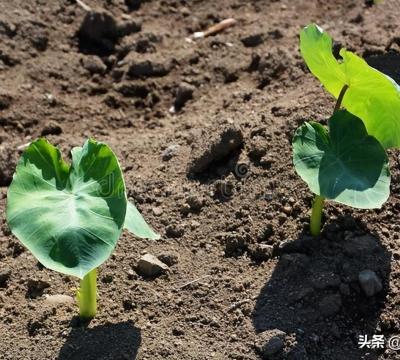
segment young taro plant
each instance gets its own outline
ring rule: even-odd
[[[300,34],[300,46],[302,55],[311,72],[316,76],[330,93],[338,99],[332,116],[328,121],[328,128],[314,122],[305,123],[297,129],[293,141],[293,159],[295,168],[300,177],[306,182],[312,192],[316,195],[313,204],[310,225],[311,235],[316,236],[320,233],[322,212],[324,200],[328,199],[347,205],[364,209],[379,208],[388,199],[390,192],[390,175],[388,159],[385,148],[400,146],[400,88],[391,78],[371,67],[360,57],[344,49],[340,51],[341,61],[336,60],[332,53],[332,39],[315,24],[306,27]],[[346,110],[339,110],[343,104]]]
[[[117,158],[106,144],[90,140],[86,141],[83,147],[72,148],[72,161],[70,166],[62,159],[60,151],[42,138],[30,144],[18,162],[7,196],[7,221],[13,233],[45,267],[69,275],[75,276],[81,279],[77,297],[81,318],[93,318],[97,310],[96,287],[97,269],[111,255],[124,227],[140,238],[158,239],[159,237],[146,223],[134,205],[128,202],[123,175]]]

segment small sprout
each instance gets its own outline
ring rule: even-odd
[[[338,99],[332,116],[328,121],[328,129],[320,124],[313,122],[305,123],[297,129],[293,141],[293,160],[296,171],[316,196],[313,203],[310,225],[311,235],[316,236],[320,233],[322,212],[325,199],[332,200],[353,207],[365,209],[380,208],[390,195],[390,176],[389,163],[385,148],[400,146],[400,88],[392,79],[369,66],[363,59],[352,53],[343,49],[339,52],[343,61],[337,61],[332,54],[332,39],[315,24],[307,26],[301,33],[300,40],[301,52],[310,70],[321,82],[329,92]],[[347,110],[339,110],[342,104]]]
[[[74,275],[82,280],[77,296],[81,318],[93,318],[97,312],[96,299],[96,287],[97,267],[107,260],[113,251],[124,227],[138,237],[154,239],[160,238],[146,223],[133,204],[128,203],[123,175],[117,158],[107,145],[93,140],[88,140],[83,147],[77,147],[72,150],[72,164],[68,164],[62,159],[60,151],[42,138],[30,144],[24,152],[18,164],[11,184],[8,191],[7,210],[7,221],[13,233],[45,267],[69,275]]]

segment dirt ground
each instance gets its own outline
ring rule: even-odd
[[[400,56],[396,36],[400,36],[400,1],[387,0],[379,4],[361,0],[258,0],[163,0],[159,1],[85,0],[86,5],[109,12],[81,27],[86,11],[72,0],[0,0],[0,359],[14,360],[165,359],[344,359],[400,359],[400,350],[358,348],[359,335],[381,334],[387,339],[400,334],[400,270],[399,263],[400,163],[399,152],[391,151],[392,196],[380,211],[358,211],[332,203],[326,205],[324,233],[316,240],[308,235],[308,219],[312,195],[294,171],[291,160],[291,139],[297,126],[310,118],[325,123],[335,103],[308,71],[299,53],[298,36],[301,27],[316,21],[336,39],[335,51],[344,46],[365,57],[369,63],[400,82]],[[76,304],[67,300],[74,296],[78,280],[45,269],[12,236],[5,220],[6,191],[23,145],[42,135],[61,148],[65,156],[88,137],[107,142],[118,155],[124,170],[129,196],[163,238],[156,242],[140,240],[125,232],[110,259],[99,270],[99,314],[87,327],[76,319]],[[142,277],[136,265],[143,254],[152,253],[169,266],[169,271],[151,279]],[[220,34],[193,41],[186,40],[190,35],[231,16],[238,22]],[[357,279],[362,270],[374,271],[384,288],[367,298]]]

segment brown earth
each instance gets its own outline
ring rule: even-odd
[[[382,334],[387,339],[400,333],[400,276],[399,257],[400,167],[399,152],[391,151],[392,196],[380,211],[358,211],[331,203],[325,208],[326,222],[321,237],[313,240],[307,233],[311,194],[294,171],[291,161],[291,139],[297,126],[309,118],[325,122],[335,103],[308,71],[298,52],[298,34],[302,26],[314,21],[330,32],[338,43],[366,57],[370,63],[400,82],[399,25],[400,5],[398,0],[387,0],[375,6],[371,1],[352,0],[326,1],[320,0],[128,1],[130,9],[123,0],[85,1],[90,7],[107,9],[79,31],[86,12],[72,0],[0,0],[0,259],[0,358],[16,360],[73,359],[260,359],[400,359],[400,352],[387,349],[358,349],[358,335]],[[61,294],[73,296],[78,280],[45,269],[11,235],[5,220],[6,192],[22,146],[43,134],[67,154],[73,146],[81,145],[88,136],[109,143],[123,164],[129,196],[163,238],[157,242],[139,240],[124,232],[112,257],[99,270],[99,315],[87,326],[78,322],[76,304],[65,301],[50,302],[47,296]],[[148,251],[170,265],[169,272],[153,279],[143,279],[136,271],[138,260]],[[359,286],[358,273],[367,269],[374,271],[383,283],[383,290],[368,298]],[[190,42],[184,39],[227,17],[236,18],[237,24],[217,35]],[[176,113],[168,111],[175,103]]]

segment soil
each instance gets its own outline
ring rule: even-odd
[[[0,358],[9,360],[80,359],[316,359],[400,359],[400,353],[390,349],[360,349],[357,343],[360,335],[398,336],[400,331],[400,273],[399,260],[400,166],[399,151],[391,151],[392,195],[381,210],[359,211],[330,202],[325,209],[325,226],[320,237],[312,240],[307,230],[312,195],[294,171],[291,160],[291,139],[297,126],[310,118],[325,123],[335,103],[308,71],[298,51],[298,34],[302,26],[315,21],[336,39],[335,49],[344,46],[364,56],[371,64],[400,82],[399,24],[400,6],[398,0],[387,0],[375,6],[372,1],[350,0],[327,1],[253,0],[194,1],[85,0],[97,12],[90,15],[72,0],[0,1]],[[99,268],[99,315],[87,325],[79,322],[73,299],[78,280],[46,269],[11,235],[5,220],[6,193],[16,162],[25,144],[42,135],[61,148],[65,156],[88,137],[107,142],[118,155],[124,170],[129,195],[152,226],[163,236],[159,241],[138,240],[125,231],[110,259]],[[137,263],[148,252],[169,265],[169,270],[153,278],[143,278],[137,271]],[[185,39],[230,16],[237,20],[236,25],[216,35],[193,41]],[[373,295],[367,298],[358,280],[360,271],[375,271],[377,285]]]

